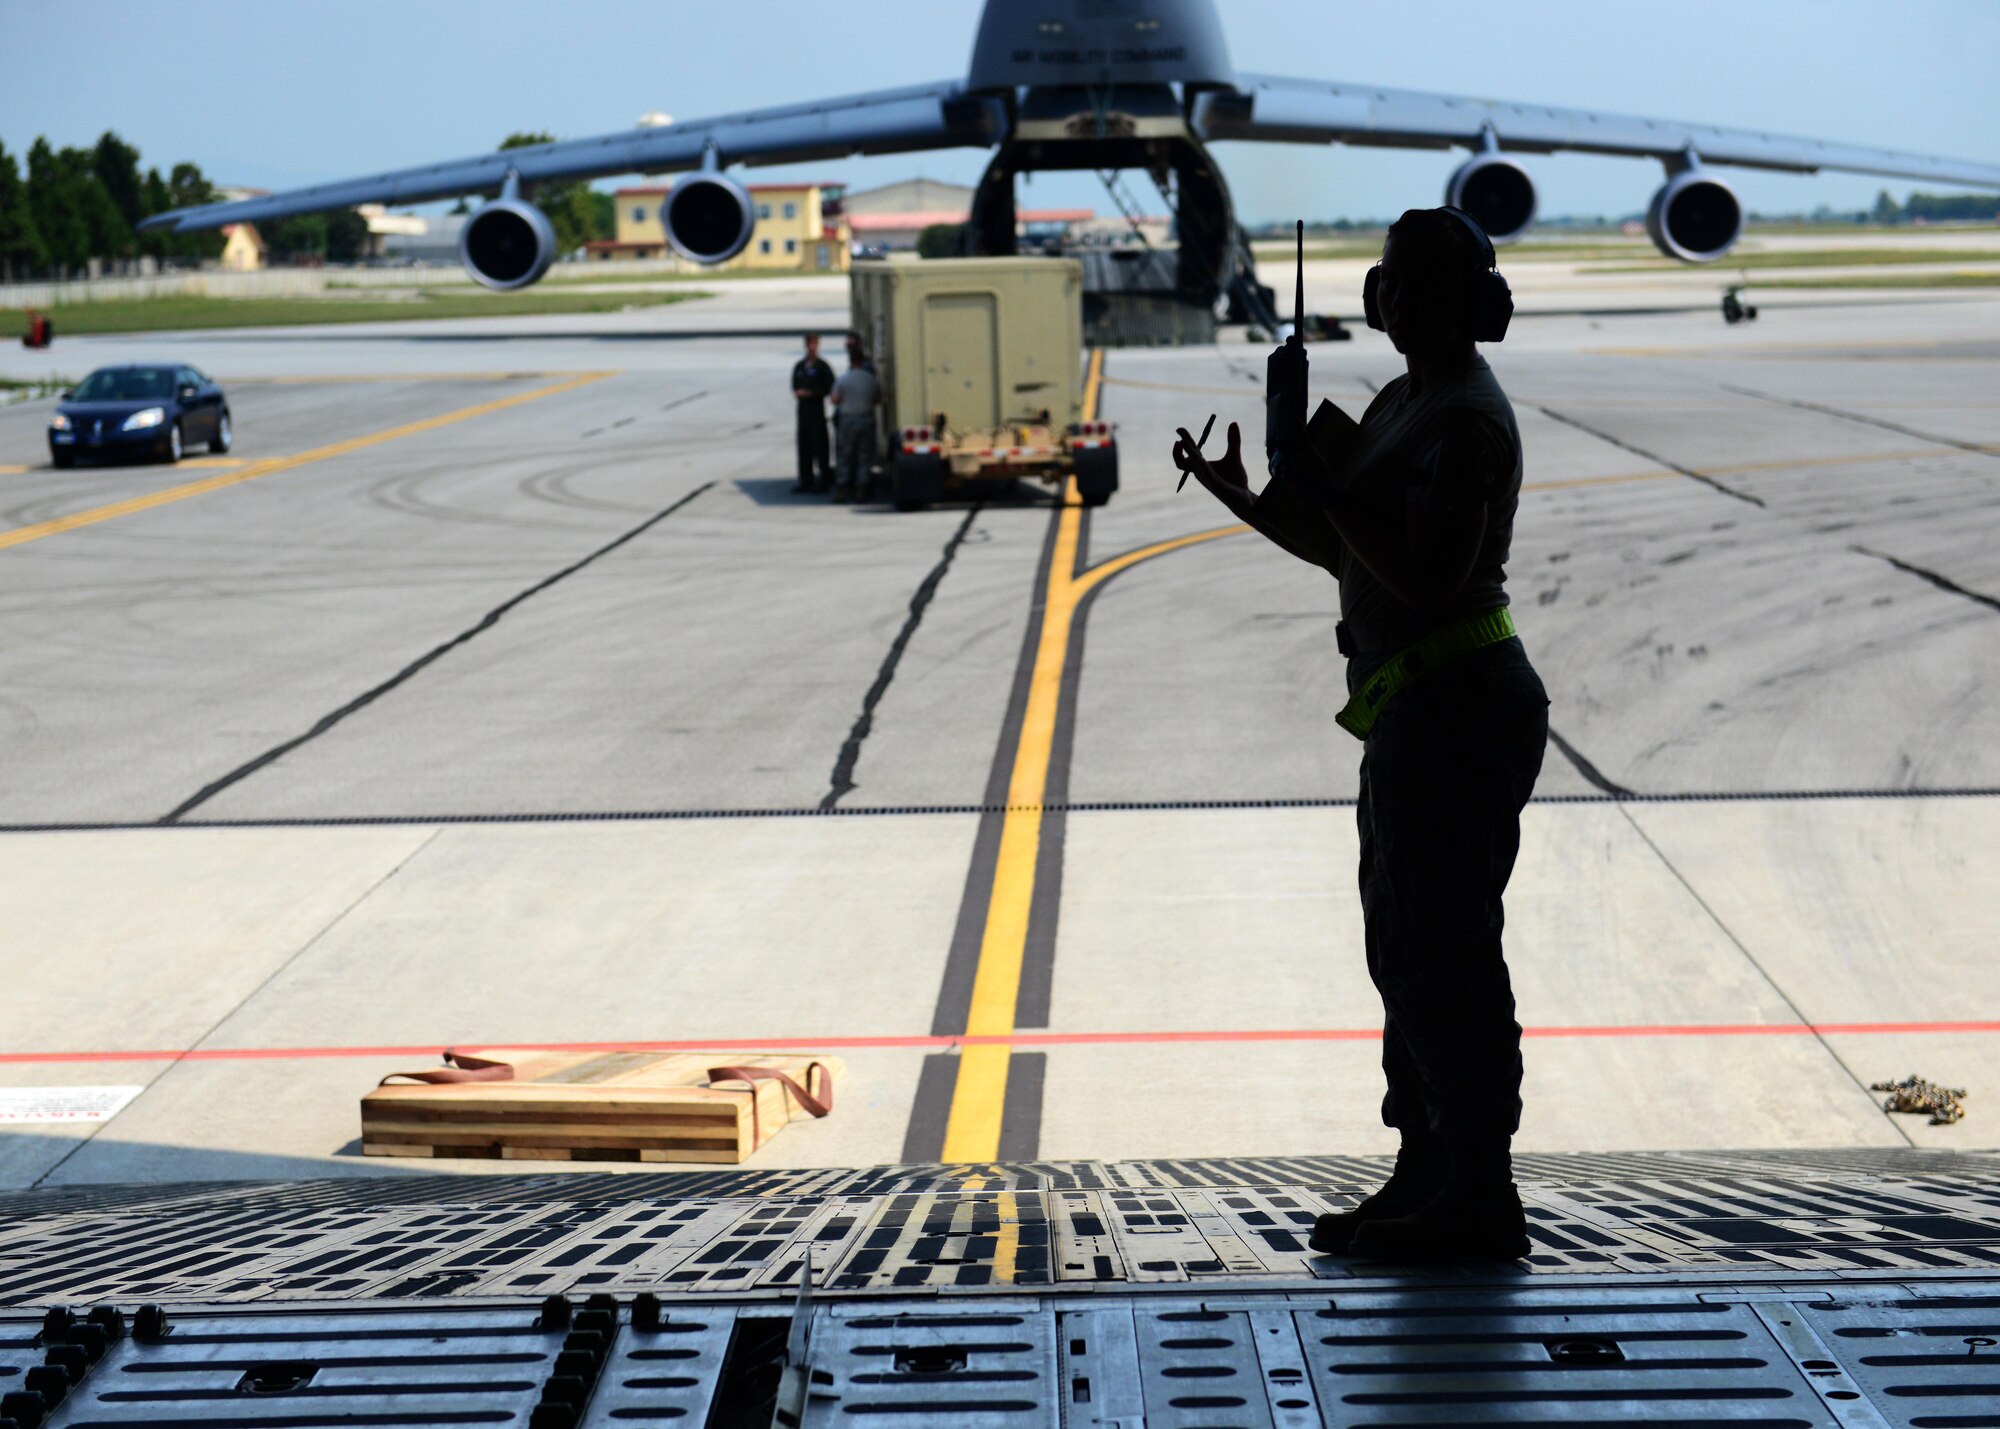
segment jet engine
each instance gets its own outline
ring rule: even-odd
[[[720,172],[705,170],[676,180],[661,208],[661,218],[669,244],[682,256],[697,263],[716,264],[735,256],[747,246],[756,220],[752,200],[743,186]]]
[[[460,232],[459,247],[461,262],[477,282],[497,291],[511,291],[531,285],[543,276],[556,256],[556,237],[548,217],[533,204],[510,194],[484,204],[467,219]]]
[[[1475,155],[1453,173],[1445,189],[1445,202],[1466,212],[1483,227],[1495,245],[1507,244],[1523,235],[1535,219],[1538,200],[1535,186],[1526,171],[1515,161],[1490,149]]]
[[[1743,224],[1742,205],[1727,184],[1698,168],[1689,168],[1673,176],[1654,195],[1647,214],[1647,229],[1652,240],[1662,254],[1690,263],[1710,262],[1725,255],[1740,236]]]

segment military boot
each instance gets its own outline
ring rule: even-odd
[[[1398,1153],[1395,1169],[1384,1186],[1347,1211],[1318,1216],[1307,1244],[1315,1253],[1337,1255],[1349,1254],[1357,1231],[1365,1222],[1409,1214],[1433,1199],[1446,1181],[1447,1159],[1442,1142],[1428,1136],[1412,1138],[1406,1134]]]
[[[1520,1196],[1512,1181],[1510,1158],[1504,1143],[1452,1149],[1442,1189],[1422,1206],[1406,1213],[1366,1220],[1354,1233],[1350,1253],[1363,1258],[1401,1265],[1502,1262],[1523,1259],[1531,1253]]]

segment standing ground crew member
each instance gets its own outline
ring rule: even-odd
[[[832,368],[818,357],[819,337],[808,333],[804,339],[805,356],[792,368],[791,385],[796,402],[798,474],[794,494],[805,494],[830,490],[832,482],[825,400],[835,383]]]
[[[1502,949],[1502,895],[1519,849],[1519,816],[1539,773],[1547,735],[1547,694],[1512,627],[1503,577],[1522,478],[1521,442],[1509,402],[1473,343],[1502,337],[1513,306],[1484,231],[1458,209],[1411,210],[1390,228],[1381,261],[1364,290],[1370,327],[1385,328],[1408,368],[1375,396],[1337,470],[1317,458],[1283,470],[1259,497],[1249,491],[1234,423],[1221,461],[1210,463],[1184,428],[1173,455],[1240,518],[1283,547],[1338,574],[1343,618],[1338,633],[1351,697],[1338,722],[1363,738],[1359,792],[1360,880],[1368,968],[1385,1004],[1383,1121],[1401,1132],[1400,1153],[1389,1183],[1348,1212],[1320,1217],[1309,1241],[1314,1250],[1405,1263],[1517,1259],[1529,1253],[1522,1208],[1511,1178],[1510,1143],[1520,1118],[1520,1030]]]
[[[876,429],[876,409],[881,401],[881,385],[857,343],[848,345],[849,368],[834,385],[832,395],[835,406],[837,445],[837,480],[834,490],[835,501],[864,499],[871,491]]]

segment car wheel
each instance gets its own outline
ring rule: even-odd
[[[176,421],[169,428],[165,458],[168,464],[174,464],[180,461],[184,453],[182,430],[180,423]]]
[[[219,415],[215,432],[209,443],[209,450],[216,455],[225,454],[231,449],[233,434],[230,413],[225,409]]]
[[[65,450],[53,450],[51,454],[52,465],[58,469],[69,469],[73,467],[75,462],[75,455],[73,451]]]

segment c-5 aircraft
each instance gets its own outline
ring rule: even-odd
[[[406,204],[472,194],[490,196],[461,229],[461,258],[473,277],[492,289],[517,289],[539,280],[557,255],[552,227],[531,201],[537,183],[635,173],[696,172],[672,186],[660,214],[668,243],[687,259],[710,265],[737,255],[751,239],[755,208],[730,167],[959,147],[992,149],[966,228],[966,251],[990,255],[1015,251],[1014,175],[1039,170],[1147,170],[1175,208],[1180,240],[1175,291],[1184,302],[1209,305],[1240,284],[1256,288],[1224,178],[1205,145],[1223,139],[1471,150],[1445,184],[1445,199],[1475,216],[1499,244],[1525,234],[1537,214],[1536,186],[1514,155],[1569,150],[1655,158],[1667,172],[1649,207],[1648,230],[1661,252],[1690,263],[1719,259],[1742,232],[1743,207],[1711,164],[1806,172],[1830,169],[2000,189],[2000,166],[1669,120],[1240,72],[1232,65],[1214,0],[987,0],[965,79],[684,122],[497,153],[158,215],[140,226],[184,231],[367,203]]]

